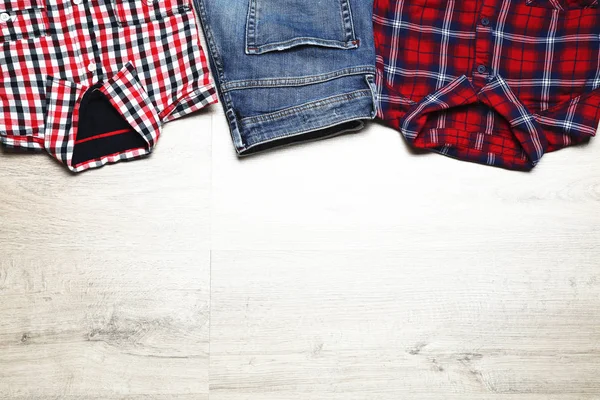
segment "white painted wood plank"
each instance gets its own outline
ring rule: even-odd
[[[600,225],[600,167],[597,143],[548,155],[532,174],[515,173],[456,161],[432,154],[411,154],[395,132],[376,125],[360,134],[288,148],[238,161],[219,108],[168,125],[152,158],[113,166],[72,177],[46,155],[0,156],[0,398],[23,399],[202,399],[208,397],[208,327],[209,249],[221,249],[214,261],[211,399],[410,399],[595,400],[599,398],[598,280]],[[307,249],[324,249],[316,252],[253,252],[257,249]]]
[[[53,398],[64,395],[77,397],[96,396],[109,399],[144,394],[194,395],[200,398],[207,398],[208,360],[208,318],[209,296],[208,288],[209,254],[205,251],[202,256],[196,255],[193,261],[175,257],[162,260],[142,256],[131,264],[121,261],[123,255],[99,259],[91,258],[74,266],[66,256],[56,256],[51,262],[32,258],[14,258],[11,264],[0,263],[1,290],[4,305],[0,311],[0,398]]]
[[[73,176],[46,155],[0,155],[0,365],[0,399],[208,399],[210,229],[211,117],[205,113],[166,125],[154,154],[148,159],[114,165]]]
[[[16,252],[42,250],[46,248],[113,250],[117,248],[134,249],[138,252],[165,252],[171,246],[187,249],[197,246],[208,248],[210,227],[209,208],[211,169],[211,115],[200,115],[167,124],[154,153],[145,159],[111,165],[74,176],[46,154],[7,154],[0,152],[0,242],[2,247]]]
[[[218,251],[212,257],[211,354],[210,388],[212,400],[269,399],[447,399],[558,400],[597,399],[600,393],[600,274],[597,249],[584,250],[571,243],[571,247],[534,249],[526,245],[473,247],[466,243],[458,248],[439,251],[422,246],[392,252],[376,251],[280,251]]]
[[[214,250],[375,248],[392,250],[417,244],[422,241],[451,248],[466,242],[478,247],[492,241],[507,244],[529,242],[533,246],[567,246],[584,239],[589,244],[597,242],[600,213],[596,212],[600,205],[600,141],[592,139],[591,144],[547,154],[532,173],[515,172],[458,161],[436,154],[416,154],[410,151],[397,132],[376,124],[362,132],[328,140],[291,147],[238,160],[233,149],[224,118],[214,115],[213,149],[212,240]]]

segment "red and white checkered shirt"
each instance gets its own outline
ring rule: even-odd
[[[208,70],[207,62],[199,41],[198,29],[190,0],[3,0],[0,7],[0,141],[8,148],[44,149],[75,172],[149,154],[157,143],[162,124],[192,112],[218,100]]]
[[[600,117],[600,15],[597,0],[375,0],[374,19],[378,74],[379,117],[398,130],[416,147],[430,149],[456,158],[513,169],[528,170],[536,165],[544,153],[585,141],[595,134]]]

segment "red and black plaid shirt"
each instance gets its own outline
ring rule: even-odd
[[[75,172],[149,154],[157,142],[163,124],[215,102],[217,98],[209,73],[206,59],[200,46],[198,30],[190,0],[3,0],[0,4],[0,141],[6,147],[45,150]]]
[[[600,13],[597,0],[375,0],[374,18],[378,73],[379,117],[398,130],[416,147],[431,149],[446,155],[466,160],[513,169],[528,170],[536,165],[544,153],[585,141],[595,135],[600,115]]]

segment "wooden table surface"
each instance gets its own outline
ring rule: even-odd
[[[0,399],[68,399],[355,400],[399,399],[498,400],[600,400],[600,141],[547,155],[532,173],[512,172],[409,151],[399,134],[376,123],[360,133],[283,149],[238,160],[219,105],[199,114],[167,125],[153,156],[73,176],[46,154],[0,154]]]

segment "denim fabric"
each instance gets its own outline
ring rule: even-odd
[[[372,22],[372,0],[195,0],[195,5],[202,22],[208,46],[213,73],[218,83],[219,91],[236,150],[241,155],[295,142],[317,139],[360,129],[375,116],[375,55]]]

